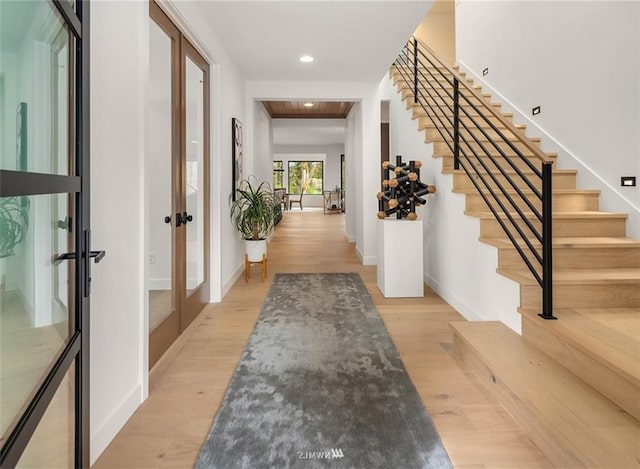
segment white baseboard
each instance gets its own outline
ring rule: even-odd
[[[362,263],[363,263],[363,256],[357,244],[356,244],[355,248],[355,252],[357,256],[359,261]]]
[[[6,293],[15,292],[17,299],[22,305],[24,310],[28,315],[30,319],[30,327],[38,327],[50,324],[36,324],[36,313],[32,303],[29,301],[21,288],[17,287],[16,289]]]
[[[90,461],[92,466],[98,458],[136,410],[143,403],[142,394],[142,385],[138,384],[114,411],[92,432],[90,444]]]
[[[230,290],[239,277],[240,277],[244,270],[244,264],[241,264],[232,275],[229,280],[228,280],[222,285],[221,298],[225,298],[224,297]]]
[[[377,265],[377,257],[375,256],[364,256],[360,250],[359,246],[357,245],[356,244],[355,251],[357,256],[362,265]]]
[[[150,278],[148,281],[149,290],[171,290],[171,279],[167,278]]]
[[[371,266],[372,265],[377,265],[377,257],[375,256],[364,256],[362,259],[362,264],[365,265]]]

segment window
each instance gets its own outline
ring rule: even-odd
[[[282,160],[273,161],[273,188],[278,189],[283,188],[283,179],[284,169]]]
[[[303,188],[305,194],[323,194],[323,161],[288,161],[288,193],[293,194],[300,194]]]

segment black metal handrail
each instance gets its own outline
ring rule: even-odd
[[[552,161],[533,143],[471,86],[463,76],[442,62],[430,48],[412,36],[393,65],[413,95],[414,104],[421,107],[452,154],[454,170],[463,170],[509,239],[542,290],[542,312],[538,315],[546,319],[557,319],[553,314],[552,206]],[[531,159],[538,160],[539,167]]]

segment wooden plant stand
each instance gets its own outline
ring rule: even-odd
[[[265,281],[267,276],[267,261],[266,254],[263,254],[263,257],[261,261],[249,261],[247,253],[245,256],[245,282],[248,283],[250,276],[250,268],[252,264],[261,264],[261,281]]]

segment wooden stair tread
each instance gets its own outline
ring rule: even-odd
[[[555,270],[553,276],[553,281],[554,285],[593,285],[613,283],[619,284],[624,283],[634,284],[638,283],[640,288],[640,268],[619,268],[617,269],[584,269],[562,270]],[[500,268],[496,269],[498,273],[523,285],[537,285],[537,282],[529,270],[511,269],[503,269]]]
[[[505,139],[501,139],[496,143],[502,143],[506,141],[513,143],[517,143],[522,141],[522,139],[526,139],[531,141],[535,143],[541,143],[541,137],[528,137],[522,136],[522,138],[519,138],[516,136],[511,135]],[[487,143],[493,140],[492,138],[488,138],[482,135],[478,136],[478,140],[483,143]],[[470,139],[469,143],[474,144],[479,144],[475,139]],[[462,148],[465,144],[461,139],[460,144]],[[427,143],[433,143],[433,139],[430,139]],[[438,141],[443,142],[442,139]]]
[[[407,82],[402,81],[397,84],[398,91],[405,90],[413,91],[414,87],[414,85],[406,83]],[[470,85],[474,90],[478,90],[482,89],[482,86],[477,84],[472,84],[474,85]],[[436,82],[441,83],[439,80],[435,80],[431,77],[428,81],[432,83]],[[449,83],[444,83],[447,87],[451,87],[453,86]]]
[[[413,87],[409,88],[407,84],[404,88],[400,88],[399,91],[402,97],[402,99],[413,98],[414,94]],[[486,99],[490,98],[492,96],[491,93],[481,91],[481,87],[474,87],[474,91]],[[435,98],[429,97],[426,93],[422,93],[425,89],[430,89],[433,87],[425,88],[424,86],[420,86],[419,92],[424,99],[429,99],[433,102],[437,102]],[[446,85],[444,87],[438,86],[438,90],[442,95],[442,93],[451,92],[453,86],[444,84]],[[471,99],[476,99],[475,97],[467,96]],[[444,94],[445,99],[448,97]],[[435,84],[435,81],[430,82]]]
[[[577,212],[557,212],[553,213],[553,219],[575,219],[586,218],[613,219],[628,218],[628,214],[615,212],[589,211],[581,211]],[[472,216],[481,219],[493,219],[495,218],[492,212],[488,211],[464,211],[465,215]],[[527,212],[523,212],[526,217],[534,217],[533,213]],[[517,214],[511,214],[514,219],[518,219],[521,217]],[[501,217],[505,217],[504,213],[498,212]]]
[[[634,382],[635,386],[640,386],[640,308],[572,308],[554,310],[554,315],[558,317],[558,321],[545,321],[539,318],[542,322],[538,324],[544,326],[550,332],[562,337],[563,341],[567,342],[611,370]],[[520,313],[535,316],[535,312],[521,308]]]
[[[598,195],[602,192],[597,189],[553,189],[552,193],[562,195],[566,194],[585,195]],[[477,190],[471,189],[453,189],[452,192],[457,193],[468,195],[475,195],[480,193]],[[524,194],[532,195],[534,192],[527,188],[523,188],[519,190]],[[517,190],[510,188],[505,191],[510,195],[517,194]],[[496,189],[497,195],[503,194],[501,193],[503,192]],[[486,195],[491,196],[490,193]],[[504,185],[506,183],[501,183]]]
[[[561,169],[554,169],[552,172],[553,175],[576,175],[578,170]],[[466,177],[467,173],[461,169],[458,170],[446,168],[442,170],[442,174],[465,175]],[[513,168],[506,168],[505,173],[512,177],[519,175]],[[525,167],[521,169],[522,174],[531,175],[535,174],[529,167]],[[478,168],[480,169],[479,173],[485,175],[489,173],[483,168]],[[553,158],[557,156],[546,154],[549,158]],[[500,173],[495,175],[499,176],[503,174]],[[449,155],[445,156],[449,158]]]
[[[423,110],[423,105],[420,103],[411,102],[413,103],[407,103],[407,109],[416,109]],[[482,105],[486,106],[490,106],[495,108],[499,108],[503,105],[500,103],[490,102],[486,100],[482,101]],[[451,107],[447,104],[441,103],[443,104],[432,104],[432,105],[442,109],[447,109],[451,110]],[[459,105],[465,108],[474,108],[468,103],[464,102]],[[481,106],[481,104],[477,104],[473,103],[476,108]],[[489,113],[488,117],[494,118],[496,117],[490,114]],[[503,115],[506,115],[510,113],[500,113]],[[406,100],[409,97],[405,97]],[[463,111],[464,116],[466,116]]]
[[[433,129],[438,129],[439,125],[434,124],[432,120],[427,116],[422,116],[417,118],[426,121],[420,124],[418,130]],[[480,128],[475,124],[471,122],[466,122],[467,126],[475,129],[482,128],[484,131],[488,128],[492,129],[488,122],[482,121]],[[527,127],[526,124],[514,123],[512,125],[518,130],[526,130]],[[511,131],[507,129],[503,127],[498,127],[499,124],[493,124],[502,131]],[[453,123],[452,125],[449,128],[453,127]]]
[[[552,247],[563,248],[587,248],[598,247],[617,248],[640,247],[640,239],[624,237],[560,237],[553,239]],[[499,248],[515,249],[511,241],[507,238],[498,238],[480,237],[479,240],[484,243]],[[541,244],[536,240],[531,241],[534,246]],[[523,246],[525,245],[524,241],[519,240],[519,244]]]
[[[439,151],[433,151],[433,158],[453,158],[453,155],[447,152]],[[548,158],[553,159],[557,158],[558,154],[555,152],[543,152]],[[514,154],[509,155],[509,157],[514,158],[519,158]],[[574,171],[578,172],[575,170],[556,170],[559,171],[567,171],[569,172]],[[464,170],[461,169],[457,171],[462,171],[464,174]],[[484,157],[489,157],[484,155],[480,155]],[[496,157],[497,153],[492,156]],[[500,154],[499,158],[503,158]],[[554,168],[554,172],[556,171]]]
[[[571,169],[560,169],[554,168],[552,172],[553,175],[560,174],[567,174],[572,175],[577,174],[577,170]],[[457,170],[453,169],[447,171],[452,174],[467,175],[467,173],[462,169]],[[533,170],[529,167],[525,167],[519,170],[526,174],[533,174]],[[518,174],[513,168],[509,167],[505,168],[505,172],[510,175],[514,174]],[[551,158],[557,157],[557,153],[544,153]],[[480,168],[479,173],[484,174],[488,174],[484,168]],[[450,157],[450,155],[446,155],[446,157]]]
[[[457,340],[472,353],[477,356],[485,368],[474,363],[474,371],[486,385],[492,387],[508,409],[528,432],[535,443],[543,451],[550,445],[558,450],[554,452],[556,465],[562,466],[605,467],[634,467],[638,465],[637,448],[640,423],[552,359],[531,345],[500,322],[452,322],[451,326]]]

